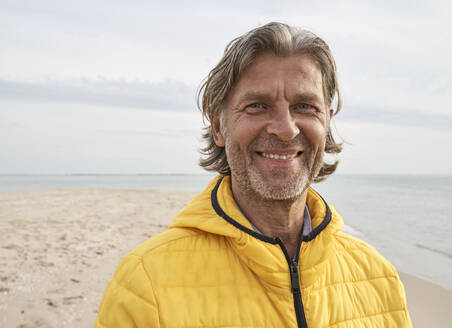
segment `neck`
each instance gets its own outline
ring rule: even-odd
[[[282,200],[265,199],[252,192],[242,190],[232,180],[232,190],[234,198],[241,209],[254,226],[263,234],[270,237],[279,237],[282,241],[288,252],[290,257],[293,258],[296,252],[302,228],[306,203],[307,189],[294,199]]]

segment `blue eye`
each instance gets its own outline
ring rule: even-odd
[[[256,114],[261,112],[265,109],[265,105],[261,103],[251,103],[245,107],[245,110],[249,113],[251,113]]]
[[[247,107],[253,108],[257,108],[255,109],[262,108],[262,104],[258,103],[254,103],[252,104],[251,104]]]
[[[297,107],[297,108],[302,109],[308,109],[312,108],[312,106],[308,104],[304,103],[300,103],[302,104],[298,104]]]

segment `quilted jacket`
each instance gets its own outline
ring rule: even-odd
[[[312,188],[308,190],[307,203],[312,219],[313,232],[302,238],[296,258],[291,260],[279,238],[270,238],[254,232],[246,219],[235,205],[230,186],[230,176],[215,178],[204,192],[190,202],[174,219],[168,230],[148,240],[129,253],[121,262],[113,278],[108,285],[101,303],[95,327],[335,327],[395,327],[400,328],[411,327],[403,286],[394,267],[374,249],[365,243],[341,232],[343,220]]]

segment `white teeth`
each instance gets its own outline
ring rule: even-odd
[[[289,154],[283,155],[268,153],[262,153],[262,156],[267,158],[276,159],[285,159],[283,160],[291,159],[295,158],[297,154]]]

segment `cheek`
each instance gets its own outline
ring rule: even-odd
[[[315,150],[321,149],[323,150],[325,146],[326,136],[326,130],[324,125],[319,122],[311,122],[311,124],[306,124],[306,125],[302,127],[302,131],[305,137],[310,144],[314,151]]]
[[[248,148],[257,137],[259,134],[259,129],[258,125],[251,122],[241,122],[236,125],[233,129],[232,133],[230,135],[231,141],[235,146],[241,150],[247,150]]]

